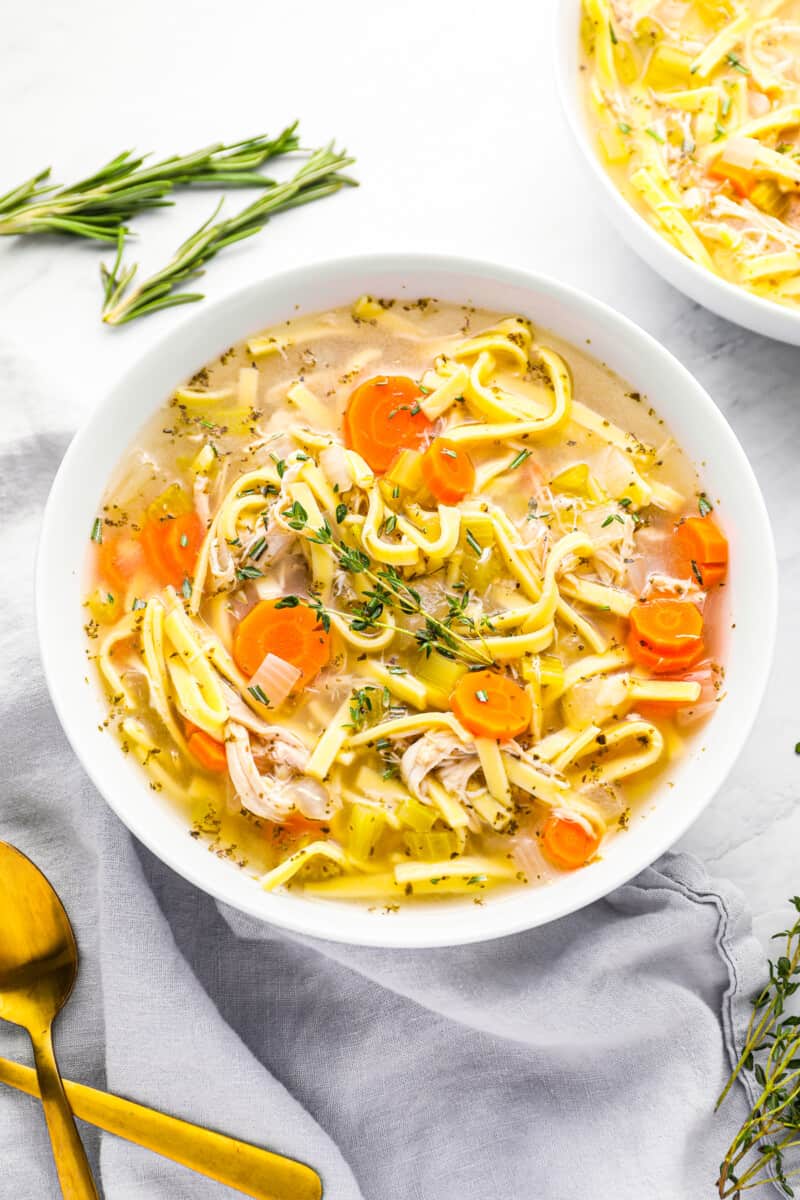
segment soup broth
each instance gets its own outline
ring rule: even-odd
[[[726,572],[727,544],[692,468],[647,400],[586,354],[516,317],[427,300],[410,303],[361,297],[353,306],[293,319],[231,348],[167,399],[118,466],[92,530],[87,630],[122,748],[139,759],[152,789],[168,794],[185,814],[190,833],[259,878],[264,887],[301,889],[305,895],[402,902],[455,892],[479,900],[486,889],[541,882],[592,863],[680,751],[687,729],[706,718],[721,694],[717,597]]]

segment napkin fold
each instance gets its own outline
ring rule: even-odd
[[[30,856],[54,883],[74,923],[82,957],[77,989],[56,1025],[56,1044],[63,1074],[308,1161],[323,1175],[326,1200],[696,1200],[712,1196],[719,1160],[746,1111],[746,1093],[738,1086],[719,1115],[712,1108],[734,1061],[750,998],[762,983],[763,963],[742,899],[730,883],[711,881],[696,859],[672,853],[604,900],[541,929],[483,944],[431,951],[388,951],[331,944],[281,932],[221,906],[168,870],[130,836],[85,778],[61,731],[41,679],[33,625],[33,558],[44,497],[72,430],[69,409],[14,352],[0,346],[0,392],[8,419],[0,437],[0,651],[5,669],[0,697],[0,835]],[[83,1126],[82,1132],[106,1200],[209,1198],[235,1194],[133,1146]],[[0,1086],[0,1199],[31,1200],[59,1196],[39,1103]],[[30,1062],[25,1034],[0,1022],[0,1054]]]

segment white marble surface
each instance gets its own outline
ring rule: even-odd
[[[780,644],[761,717],[727,785],[682,843],[744,890],[764,941],[780,920],[785,897],[800,891],[800,756],[800,709],[796,703],[800,639],[800,512],[797,459],[800,448],[800,350],[763,340],[698,309],[635,259],[597,212],[554,98],[550,60],[551,0],[510,0],[494,8],[465,0],[408,0],[401,6],[354,0],[277,4],[268,1],[142,0],[133,8],[95,0],[15,6],[6,15],[0,52],[0,110],[6,114],[0,193],[50,162],[63,182],[78,177],[126,146],[166,153],[271,130],[299,115],[308,145],[337,136],[357,155],[361,189],[279,219],[267,233],[227,253],[211,266],[204,285],[215,298],[256,275],[340,254],[395,249],[465,253],[550,273],[605,300],[636,320],[674,352],[710,391],[746,446],[775,524],[781,576]],[[58,380],[65,429],[73,427],[144,348],[192,313],[182,308],[113,332],[98,323],[98,250],[91,246],[5,241],[0,247],[0,337],[13,339]],[[139,221],[141,261],[154,267],[213,207],[211,195],[183,195],[179,209]]]

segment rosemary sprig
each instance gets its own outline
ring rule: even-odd
[[[769,961],[769,981],[754,1001],[742,1053],[717,1103],[717,1109],[722,1104],[736,1080],[746,1073],[754,1081],[758,1094],[752,1110],[734,1138],[721,1164],[717,1184],[719,1198],[740,1197],[742,1193],[771,1181],[788,1197],[795,1195],[788,1179],[800,1176],[800,1165],[788,1170],[784,1160],[785,1153],[800,1146],[800,1016],[786,1014],[787,1002],[800,987],[800,922],[799,918],[790,928],[773,935],[786,940],[782,953],[775,962]],[[790,900],[796,912],[800,915],[800,896]]]
[[[120,234],[116,259],[111,269],[101,267],[104,284],[103,320],[110,325],[119,325],[156,310],[203,299],[202,293],[175,291],[181,283],[202,273],[203,266],[225,247],[259,232],[276,213],[322,198],[355,181],[340,172],[354,161],[344,153],[336,152],[332,144],[314,152],[289,181],[271,185],[266,192],[236,215],[226,220],[215,221],[219,206],[207,221],[180,246],[168,264],[137,287],[129,290],[137,268],[136,264],[123,268],[122,259],[124,235]]]
[[[137,156],[131,151],[125,151],[86,178],[64,187],[49,184],[50,167],[0,197],[0,235],[63,234],[116,243],[121,232],[126,232],[126,222],[141,211],[173,204],[166,197],[175,187],[202,184],[230,187],[248,186],[271,187],[275,182],[257,171],[268,159],[298,149],[297,121],[273,138],[261,136],[230,144],[217,143],[184,156],[173,156],[151,165],[143,165],[147,156]]]

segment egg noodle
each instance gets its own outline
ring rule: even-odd
[[[583,67],[589,116],[603,160],[621,192],[664,238],[698,264],[763,297],[793,307],[800,299],[800,6],[799,0],[583,0]]]
[[[478,895],[493,886],[541,879],[592,860],[608,834],[627,825],[630,806],[681,748],[683,722],[704,717],[718,697],[721,675],[709,648],[714,641],[713,596],[728,552],[690,469],[646,402],[576,350],[573,360],[536,338],[528,321],[426,302],[404,304],[362,298],[350,309],[294,320],[233,349],[177,392],[122,463],[93,530],[88,632],[123,747],[142,762],[152,789],[172,796],[213,850],[255,871],[264,888],[302,887],[307,896],[391,899],[456,893]],[[650,443],[576,395],[573,369],[658,436]],[[607,45],[607,85],[616,71]]]

